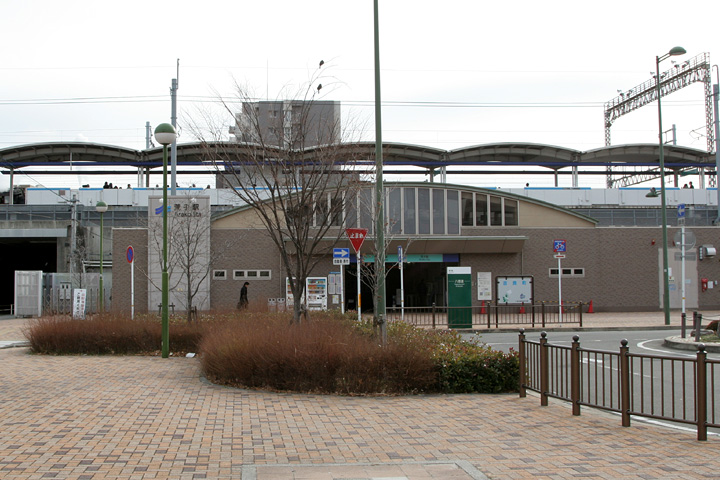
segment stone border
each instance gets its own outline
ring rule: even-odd
[[[689,351],[697,352],[698,345],[703,344],[705,345],[705,351],[709,353],[720,353],[720,343],[715,343],[695,342],[693,337],[689,336],[685,338],[678,336],[665,337],[664,345],[670,348]]]

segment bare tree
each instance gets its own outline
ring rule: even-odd
[[[384,234],[384,242],[381,246],[375,241],[372,245],[371,254],[374,258],[374,262],[361,262],[360,274],[362,283],[369,287],[373,293],[373,302],[374,312],[378,311],[380,275],[387,275],[387,270],[399,266],[399,261],[392,264],[381,265],[376,261],[379,257],[378,252],[382,251],[387,252],[392,242],[403,247],[403,252],[407,252],[413,240],[412,236],[400,236],[401,230],[401,210],[395,211],[386,209],[383,225],[385,229]],[[374,191],[364,195],[358,195],[360,209],[368,216],[372,218],[372,226],[376,229],[378,209],[374,202],[375,198]],[[377,315],[373,315],[373,326],[375,331],[380,337],[382,344],[387,343],[387,330],[385,322],[379,323]],[[400,191],[389,188],[384,188],[383,193],[387,200],[393,191]],[[365,188],[366,192],[373,187],[366,184]],[[401,203],[397,202],[398,208]],[[385,201],[386,205],[390,202]],[[373,236],[377,239],[377,235]]]
[[[236,141],[222,141],[222,131],[216,128],[192,126],[193,132],[204,145],[206,154],[216,167],[220,179],[233,187],[238,197],[254,212],[278,251],[293,297],[293,322],[299,322],[308,315],[302,301],[306,280],[317,265],[343,235],[345,198],[354,198],[358,175],[354,168],[358,157],[368,151],[356,148],[355,144],[343,138],[339,116],[328,115],[328,109],[339,109],[339,102],[322,102],[317,98],[321,89],[320,77],[317,73],[295,99],[275,102],[254,102],[244,89],[237,87],[238,103],[220,100],[224,111],[233,120],[231,129]],[[218,125],[208,115],[202,121]]]
[[[213,264],[224,256],[227,251],[232,248],[232,244],[212,245],[210,237],[209,219],[210,211],[208,198],[186,196],[186,198],[175,197],[170,199],[168,222],[168,275],[170,280],[169,291],[174,302],[178,303],[181,310],[186,312],[188,322],[192,321],[194,307],[208,308],[209,299],[209,280]],[[150,221],[148,225],[149,242],[152,253],[150,261],[157,260],[157,265],[148,265],[153,273],[143,272],[148,278],[151,285],[159,292],[161,288],[158,273],[162,268],[162,224],[158,221]],[[237,237],[233,242],[240,241]]]

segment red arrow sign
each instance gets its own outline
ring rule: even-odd
[[[355,228],[347,228],[346,233],[352,245],[357,253],[359,253],[360,249],[367,234],[367,229]]]

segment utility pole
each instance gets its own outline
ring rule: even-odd
[[[73,195],[71,201],[71,234],[69,262],[69,266],[68,270],[70,274],[75,274],[75,265],[77,245],[76,246],[77,239],[76,235],[77,225],[77,208],[76,208],[78,200],[76,195]]]

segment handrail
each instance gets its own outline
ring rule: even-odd
[[[622,426],[630,427],[631,415],[696,425],[698,441],[707,440],[707,427],[720,427],[720,402],[715,402],[715,390],[720,387],[720,361],[708,359],[704,344],[699,344],[696,357],[688,358],[630,352],[627,339],[622,340],[618,351],[580,348],[579,335],[573,336],[572,346],[555,345],[548,342],[546,331],[541,333],[539,341],[526,340],[524,328],[519,331],[519,396],[525,398],[527,389],[539,393],[541,406],[546,406],[550,397],[571,402],[573,415],[580,415],[581,405],[620,413]]]

